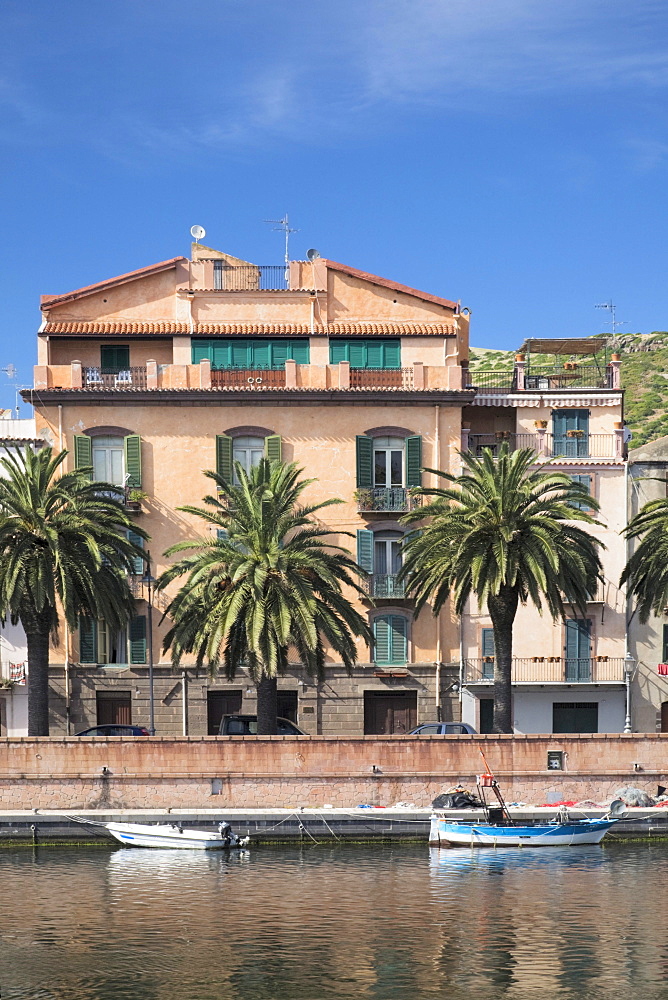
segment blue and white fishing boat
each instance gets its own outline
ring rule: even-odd
[[[502,796],[498,785],[481,751],[488,772],[477,777],[477,784],[484,814],[482,821],[453,819],[438,811],[432,814],[429,841],[431,847],[526,847],[593,845],[600,843],[608,831],[623,815],[626,806],[620,799],[612,803],[609,812],[605,817],[576,819],[571,817],[565,807],[560,808],[553,819],[533,825],[519,825],[513,819]],[[486,789],[491,789],[499,804],[491,808],[486,797]]]

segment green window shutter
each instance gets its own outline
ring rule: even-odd
[[[406,439],[406,483],[407,487],[417,487],[421,486],[422,451],[422,440],[421,436],[412,436]]]
[[[373,442],[371,438],[363,435],[356,436],[356,468],[357,488],[370,489],[373,485]]]
[[[133,560],[133,572],[135,575],[142,576],[144,575],[144,559],[137,555]],[[144,548],[144,539],[140,536],[131,530],[128,530],[128,540],[133,544],[141,548]]]
[[[221,369],[231,367],[231,350],[232,348],[230,340],[214,341],[210,347],[210,356],[213,369]]]
[[[251,363],[250,367],[255,368],[267,369],[271,367],[271,351],[272,343],[268,340],[251,341],[250,348],[250,353]]]
[[[75,465],[76,469],[88,467],[92,467],[93,462],[92,453],[92,439],[86,435],[74,435],[74,451]],[[92,471],[89,477],[92,479]]]
[[[269,366],[273,369],[280,369],[284,368],[286,360],[292,357],[291,348],[291,342],[287,340],[274,340],[270,342],[270,349]]]
[[[104,369],[109,369],[115,372],[130,368],[130,351],[129,346],[108,346],[101,346],[101,367]]]
[[[203,360],[212,360],[213,346],[211,341],[194,339],[192,342],[191,349],[191,358],[192,364],[198,364]]]
[[[493,628],[482,628],[482,654],[484,657],[491,656],[491,657],[495,656],[495,651],[494,632]]]
[[[382,341],[384,354],[382,367],[389,369],[399,369],[401,366],[401,343],[399,339],[386,339]]]
[[[223,541],[227,540],[228,536],[228,530],[219,528],[216,531],[216,537],[217,541]]]
[[[80,616],[79,623],[79,661],[82,663],[97,663],[97,624],[95,620],[85,616]]]
[[[591,475],[581,474],[574,474],[569,477],[575,482],[585,486],[589,495],[591,495]],[[590,506],[585,500],[572,504],[579,509],[584,510],[590,509]]]
[[[360,567],[366,572],[370,574],[374,573],[374,534],[371,530],[359,529],[357,532],[357,561]]]
[[[271,435],[265,438],[265,457],[270,461],[281,461],[282,453],[281,439],[280,435]]]
[[[251,357],[251,346],[249,342],[241,341],[235,341],[231,343],[231,366],[235,368],[249,368]]]
[[[125,461],[125,469],[128,487],[141,489],[142,484],[141,457],[141,439],[139,435],[129,435],[124,439]]]
[[[384,346],[381,338],[376,340],[370,340],[366,342],[366,366],[369,368],[384,368]]]
[[[216,435],[216,471],[219,476],[227,482],[232,481],[233,469],[233,462],[232,458],[233,444],[232,439],[226,435]]]
[[[374,659],[376,663],[383,664],[391,663],[390,616],[376,618],[374,622]]]
[[[368,366],[367,357],[367,349],[365,341],[354,341],[349,344],[349,349],[348,353],[351,368],[365,368]]]
[[[130,649],[130,664],[144,664],[146,661],[146,651],[147,621],[146,616],[136,616],[131,619],[129,631]]]
[[[348,360],[348,342],[341,340],[335,339],[330,341],[330,364],[336,364]]]
[[[305,340],[299,340],[291,341],[290,355],[291,359],[295,361],[299,364],[310,364],[310,345],[308,340],[304,339]]]
[[[407,622],[404,617],[392,615],[390,619],[391,659],[391,664],[405,664],[407,661]]]

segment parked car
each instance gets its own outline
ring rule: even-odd
[[[413,729],[409,735],[477,735],[477,731],[473,727],[466,723],[460,722],[435,722],[433,723],[424,723]]]
[[[75,734],[77,736],[101,737],[118,736],[150,736],[149,730],[143,726],[129,725],[100,725]]]
[[[257,715],[236,715],[224,715],[221,720],[219,731],[219,735],[257,735]],[[277,735],[307,735],[292,722],[284,718],[278,717]]]

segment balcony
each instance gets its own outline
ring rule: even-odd
[[[211,388],[216,389],[228,387],[233,387],[249,389],[286,388],[286,374],[285,369],[243,369],[227,368],[225,369],[211,369]]]
[[[202,262],[213,263],[213,286],[215,290],[229,291],[264,291],[285,290],[290,288],[290,271],[287,265],[230,265],[219,259],[213,259],[201,258]]]
[[[82,388],[101,388],[122,389],[147,388],[147,367],[131,367],[123,370],[100,367],[83,367],[82,372]]]
[[[546,657],[512,658],[512,684],[624,683],[624,657],[595,656],[581,659],[544,656]],[[463,664],[464,684],[493,683],[494,657],[466,658]]]
[[[394,488],[368,488],[358,489],[355,494],[358,513],[402,513],[414,510],[421,505],[422,499],[421,495],[416,495],[412,488],[392,487]]]
[[[580,432],[556,437],[550,433],[516,433],[504,431],[484,434],[468,432],[468,450],[479,456],[485,448],[491,449],[495,456],[504,442],[513,450],[531,448],[543,459],[557,458],[581,460],[598,459],[621,460],[623,442],[620,435],[612,434],[589,434]]]
[[[414,388],[413,367],[398,369],[360,369],[350,368],[350,388],[378,388],[401,389],[410,389]]]
[[[362,584],[369,596],[375,599],[404,599],[406,596],[404,581],[399,579],[396,575],[374,574],[367,577]]]
[[[467,373],[466,388],[474,388],[483,394],[506,393],[520,391],[596,390],[620,388],[619,363],[615,362],[600,366],[566,362],[561,366],[542,366],[526,365],[522,362],[507,370],[489,369],[474,370]]]
[[[465,376],[465,383],[467,388],[473,388],[486,393],[507,393],[515,391],[517,386],[516,373],[512,368],[507,370],[481,370],[469,371]]]

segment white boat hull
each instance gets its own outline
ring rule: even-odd
[[[106,823],[106,828],[115,839],[126,846],[208,850],[222,849],[239,846],[230,843],[229,839],[221,837],[219,833],[183,828],[173,824],[144,825],[140,824]]]
[[[569,822],[562,824],[554,822],[541,824],[534,826],[497,826],[489,824],[452,821],[438,815],[431,815],[430,842],[431,846],[512,847],[534,846],[538,847],[553,846],[561,847],[566,846],[599,844],[616,820],[596,819]]]

